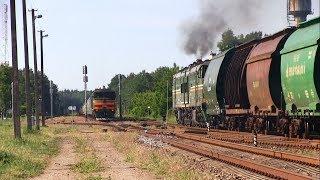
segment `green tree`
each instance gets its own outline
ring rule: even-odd
[[[132,73],[127,76],[121,75],[122,79],[122,103],[125,114],[140,117],[152,116],[153,117],[160,117],[166,114],[167,98],[167,83],[169,83],[169,106],[171,109],[171,97],[172,81],[173,75],[180,69],[175,63],[173,67],[161,67],[154,71],[150,73],[143,71],[137,74]],[[118,93],[118,77],[117,75],[112,78],[110,84],[107,86]],[[147,108],[150,107],[150,109]]]
[[[231,29],[226,30],[222,35],[222,38],[220,42],[219,41],[217,46],[218,47],[220,51],[224,51],[229,49],[239,44],[237,37],[236,37]]]
[[[12,68],[8,65],[3,64],[1,65],[0,66],[0,113],[2,116],[6,114],[11,108],[11,96]],[[21,115],[25,115],[26,111],[25,92],[25,81],[24,70],[19,70],[19,82],[20,104],[20,113]],[[47,115],[49,115],[50,111],[50,90],[49,80],[47,76],[45,76],[44,79],[44,100],[45,106],[44,106],[46,114]],[[55,112],[59,112],[57,111],[59,104],[58,88],[57,85],[53,84],[53,94],[54,108]],[[34,112],[34,71],[33,73],[31,69],[30,72],[30,79],[31,85],[30,89],[31,95],[31,106]],[[41,89],[39,85],[39,93]]]
[[[249,42],[256,39],[260,39],[263,37],[263,33],[260,31],[255,31],[245,35],[243,34],[241,34],[237,36],[234,33],[231,29],[227,29],[222,35],[222,38],[220,42],[219,41],[217,47],[218,47],[220,51],[224,51],[241,44]]]
[[[68,107],[71,106],[76,106],[77,110],[79,111],[84,104],[84,91],[72,90],[62,90],[64,91],[59,91],[56,96],[58,97],[57,104],[55,104],[55,112],[60,115],[65,115],[69,113],[68,111]],[[88,91],[88,98],[91,96],[92,92],[93,91]],[[48,105],[47,105],[48,107],[50,106]]]
[[[0,112],[2,119],[6,114],[7,112],[10,108],[11,104],[11,91],[12,73],[12,68],[7,65],[4,64],[0,65]]]

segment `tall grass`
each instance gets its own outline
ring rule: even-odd
[[[40,175],[48,164],[48,159],[52,156],[57,154],[59,150],[59,142],[58,138],[54,137],[52,129],[46,128],[42,128],[41,132],[37,131],[28,132],[23,121],[22,126],[23,137],[22,140],[15,140],[13,137],[13,128],[12,121],[6,120],[4,121],[0,121],[0,179],[23,179]]]

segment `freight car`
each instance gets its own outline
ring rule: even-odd
[[[111,118],[115,117],[116,109],[117,108],[116,101],[116,95],[115,91],[109,90],[104,87],[101,89],[96,89],[83,106],[82,108],[82,112],[85,113],[86,106],[87,108],[87,114],[95,118]]]
[[[319,98],[320,88],[320,17],[301,24],[298,28],[289,28],[270,36],[241,45],[228,50],[218,55],[213,56],[210,61],[200,62],[182,70],[175,75],[173,79],[173,106],[175,110],[178,123],[183,124],[202,126],[207,123],[212,127],[232,130],[255,131],[269,133],[270,131],[293,136],[303,135],[307,136],[310,131],[320,133],[320,102]],[[200,67],[204,67],[201,72],[203,76],[197,76],[197,87],[202,86],[201,90],[194,91],[192,79],[190,70],[200,73]],[[197,98],[196,103],[189,100],[191,96]]]

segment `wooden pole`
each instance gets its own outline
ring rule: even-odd
[[[18,65],[17,46],[17,40],[16,21],[16,13],[15,0],[10,0],[11,23],[11,30],[12,50],[12,59],[13,79],[13,86],[12,91],[13,95],[12,110],[13,119],[14,127],[14,135],[16,139],[21,139],[21,129],[20,114],[19,105],[20,107],[19,96],[19,82]]]
[[[30,131],[32,130],[32,126],[31,111],[31,102],[30,83],[30,79],[29,60],[29,56],[28,37],[27,19],[26,0],[22,0],[23,12],[23,24],[24,42],[25,61],[25,80],[26,106],[27,127],[28,131]]]

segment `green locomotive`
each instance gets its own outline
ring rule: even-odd
[[[205,73],[207,69],[210,62],[209,60],[203,61],[198,59],[196,62],[178,72],[178,73],[174,75],[173,80],[173,87],[172,91],[173,95],[173,107],[175,110],[177,121],[181,124],[189,125],[193,125],[197,126],[201,124],[206,123],[202,115],[202,105],[204,101],[203,96],[203,86]]]

